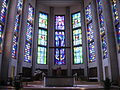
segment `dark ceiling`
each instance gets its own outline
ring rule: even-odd
[[[48,6],[55,7],[64,7],[71,6],[80,5],[80,2],[83,0],[38,0],[38,2],[37,3]]]

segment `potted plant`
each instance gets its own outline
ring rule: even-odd
[[[22,88],[22,82],[19,76],[16,76],[14,79],[13,86],[14,86],[16,90],[18,90]]]
[[[105,90],[110,90],[112,82],[111,82],[109,78],[105,78],[107,79],[103,81],[103,86]]]

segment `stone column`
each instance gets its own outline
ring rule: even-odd
[[[103,79],[103,70],[102,59],[102,55],[101,52],[102,54],[101,50],[102,46],[101,47],[100,33],[99,29],[98,20],[97,15],[98,17],[97,13],[98,15],[97,10],[97,4],[96,0],[93,0],[92,7],[93,7],[92,11],[93,9],[93,23],[94,27],[95,41],[95,50],[97,51],[96,54],[97,65],[97,69],[98,81],[102,81]]]
[[[86,25],[85,22],[86,24],[85,19],[85,4],[84,3],[86,2],[82,1],[81,2],[81,7],[83,7],[83,9],[81,9],[81,14],[83,18],[81,18],[82,28],[82,37],[83,43],[82,44],[83,50],[83,54],[84,68],[84,76],[87,77],[88,77],[88,56],[87,58],[88,54],[87,51],[88,53],[87,46],[87,35],[86,37],[87,33],[86,28],[85,29]]]
[[[71,48],[72,42],[71,44],[72,40],[71,42],[72,39],[71,38],[72,32],[71,34],[70,24],[71,26],[70,21],[70,7],[66,7],[66,11],[65,24],[65,32],[66,38],[65,36],[66,46],[66,59],[67,71],[67,75],[70,76],[72,75],[71,65],[72,67],[71,59],[71,55],[72,57],[71,52]]]
[[[116,84],[117,82],[115,81],[118,81],[118,75],[119,71],[118,68],[117,53],[116,46],[115,37],[113,23],[111,9],[111,5],[109,0],[105,0],[103,1],[104,5],[103,3],[104,9],[103,11],[105,18],[106,25],[107,29],[107,33],[106,31],[107,35],[108,47],[109,48],[108,52],[109,56],[108,66],[111,78],[111,80],[115,82]]]
[[[3,50],[2,62],[1,67],[1,78],[0,76],[1,80],[2,81],[3,81],[7,82],[8,76],[9,73],[8,73],[10,69],[9,66],[11,65],[9,65],[11,61],[11,53],[12,41],[13,35],[14,25],[15,21],[16,9],[17,0],[11,0],[9,4],[8,10],[8,14],[6,24],[6,28],[4,30],[5,33],[3,47],[4,45]]]
[[[48,63],[48,75],[51,76],[52,76],[52,72],[54,61],[54,49],[55,51],[54,46],[54,32],[55,34],[54,29],[54,8],[52,7],[50,7],[50,11],[49,20],[49,27],[48,34],[49,32],[48,37],[48,42],[49,46],[48,44],[49,48],[49,53],[48,58],[49,56]]]
[[[27,21],[26,23],[28,13],[27,15],[27,0],[24,0],[23,9],[21,23],[22,24],[21,27],[20,31],[19,44],[18,57],[18,65],[17,70],[17,74],[22,73],[22,67],[24,60],[24,51],[25,43],[26,29]]]

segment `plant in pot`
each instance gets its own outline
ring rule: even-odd
[[[14,79],[13,86],[14,86],[16,90],[18,90],[22,88],[22,82],[20,77],[18,76],[17,75]]]
[[[112,82],[111,82],[109,78],[105,78],[107,79],[103,81],[103,86],[105,90],[110,90]]]

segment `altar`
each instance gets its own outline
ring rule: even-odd
[[[67,86],[68,87],[72,87],[74,84],[75,80],[73,76],[47,76],[45,77],[44,78],[44,86],[49,87],[63,87]]]

